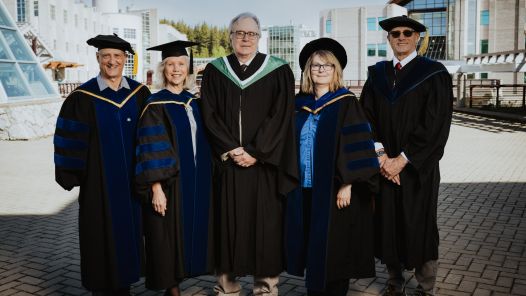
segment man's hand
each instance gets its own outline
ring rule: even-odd
[[[381,168],[384,166],[385,162],[388,158],[387,154],[383,153],[385,154],[380,155],[382,156],[377,157],[380,165],[380,169]]]
[[[384,177],[398,185],[400,185],[400,177],[399,175],[408,162],[403,156],[399,155],[398,157],[394,158],[387,158],[381,167],[381,173]]]
[[[242,151],[244,152],[240,155],[233,157],[234,162],[238,165],[242,167],[249,167],[253,165],[257,162],[257,159],[253,157],[245,151]]]
[[[340,209],[344,208],[350,205],[351,197],[351,190],[352,184],[347,184],[349,185],[342,185],[338,192],[337,197],[337,208]]]
[[[243,147],[238,147],[234,149],[233,149],[230,151],[228,151],[228,156],[233,159],[238,156],[242,155],[244,152],[244,151]]]
[[[165,212],[167,209],[167,199],[160,183],[159,182],[152,184],[152,191],[153,195],[152,200],[152,206],[156,212],[162,215],[163,216],[165,216]]]

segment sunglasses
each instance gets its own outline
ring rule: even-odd
[[[415,31],[413,30],[406,30],[402,31],[390,31],[388,34],[394,38],[398,38],[402,34],[406,37],[411,37]]]

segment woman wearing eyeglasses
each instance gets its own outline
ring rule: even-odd
[[[320,38],[309,43],[302,49],[299,60],[303,75],[300,94],[296,98],[296,116],[295,120],[299,151],[300,186],[287,197],[286,237],[287,272],[294,275],[303,276],[306,269],[306,285],[309,295],[346,295],[350,278],[374,277],[375,273],[375,265],[373,251],[373,208],[372,197],[376,187],[379,165],[375,152],[371,134],[371,128],[354,94],[343,87],[342,73],[347,61],[345,49],[335,40],[328,38]]]

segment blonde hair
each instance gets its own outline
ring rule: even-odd
[[[164,74],[166,63],[165,64],[166,59],[165,59],[159,63],[157,67],[157,70],[155,74],[156,78],[155,79],[155,83],[154,87],[158,89],[161,89],[166,88],[167,84],[167,80]],[[183,85],[183,89],[188,90],[193,88],[195,84],[195,74],[187,74],[184,81]],[[189,70],[189,64],[190,60],[189,56],[183,56],[187,58],[186,59],[188,69],[186,70]]]
[[[315,86],[312,80],[311,71],[311,67],[314,56],[318,56],[326,62],[334,65],[333,76],[332,80],[329,86],[329,91],[333,92],[340,88],[344,85],[343,80],[343,71],[341,66],[339,62],[335,56],[331,51],[325,50],[318,50],[313,53],[309,58],[306,63],[305,67],[303,71],[303,78],[301,86],[301,92],[309,94],[315,94]]]

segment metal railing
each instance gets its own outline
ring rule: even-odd
[[[493,85],[469,85],[469,107],[472,108],[476,107],[495,108],[521,108],[526,111],[526,84],[495,84]]]
[[[76,83],[59,83],[58,86],[60,95],[65,98],[66,97],[74,90],[83,83],[78,82]]]

